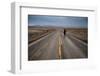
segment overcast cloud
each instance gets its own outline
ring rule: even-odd
[[[88,22],[88,18],[86,17],[81,17],[67,16],[53,16],[47,15],[49,16],[39,15],[28,15],[28,25],[31,26],[39,25],[42,26],[60,26],[64,27],[77,28],[87,28]]]

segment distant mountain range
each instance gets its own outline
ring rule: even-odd
[[[61,28],[74,28],[74,27],[70,27],[58,26],[52,26],[48,25],[46,26],[40,25],[31,25],[27,27],[32,28],[56,28],[54,29]],[[86,29],[88,28],[83,28]],[[75,28],[76,28],[77,27],[75,27]],[[80,27],[79,26],[79,28],[80,28]]]

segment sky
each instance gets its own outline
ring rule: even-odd
[[[56,26],[60,27],[73,28],[87,28],[88,24],[88,18],[86,17],[81,17],[67,16],[57,16],[43,15],[28,15],[28,26],[34,26],[38,25],[41,26]]]

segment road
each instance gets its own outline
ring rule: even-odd
[[[60,30],[56,30],[52,32],[49,32],[45,35],[35,41],[32,42],[28,44],[28,60],[49,60],[53,59],[51,60],[56,59],[65,59],[80,58],[87,58],[88,56],[88,49],[87,51],[88,46],[87,43],[86,43],[79,39],[69,32],[66,32],[65,36],[62,29],[58,29]]]

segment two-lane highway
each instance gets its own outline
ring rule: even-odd
[[[32,42],[28,44],[28,60],[43,60],[58,59],[65,59],[80,58],[87,58],[88,56],[87,43],[85,43],[75,37],[71,34],[67,32],[64,34],[63,29],[54,29],[56,30],[48,33],[44,36],[35,41]]]

